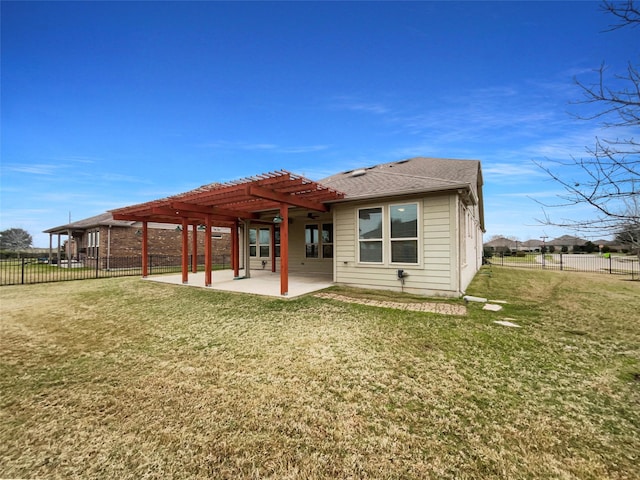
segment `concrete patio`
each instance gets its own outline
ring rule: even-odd
[[[205,272],[189,273],[188,282],[185,286],[205,288],[218,291],[224,291],[253,294],[283,298],[292,298],[320,290],[334,285],[330,276],[317,274],[301,275],[289,274],[289,289],[287,297],[280,295],[280,274],[265,270],[255,270],[250,271],[251,278],[244,278],[244,270],[240,270],[240,275],[239,279],[234,279],[232,270],[221,270],[212,272],[212,286],[205,287]],[[170,275],[159,275],[149,276],[145,280],[179,285],[183,285],[181,274],[172,274]]]

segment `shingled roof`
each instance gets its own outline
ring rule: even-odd
[[[127,221],[114,220],[112,213],[106,212],[95,216],[83,219],[63,225],[44,230],[44,233],[58,234],[57,233],[65,234],[70,230],[84,230],[88,228],[100,226],[121,226],[125,227],[130,226],[135,222]]]
[[[417,157],[409,159],[376,165],[371,167],[342,172],[320,180],[319,183],[345,193],[345,200],[352,200],[362,198],[372,198],[416,193],[420,193],[469,188],[477,200],[482,180],[480,162],[476,160],[464,160]]]

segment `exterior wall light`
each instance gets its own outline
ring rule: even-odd
[[[283,219],[283,218],[279,213],[277,216],[273,218],[273,222],[277,224],[282,223]]]

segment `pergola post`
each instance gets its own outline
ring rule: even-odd
[[[280,271],[281,295],[285,296],[288,295],[288,242],[288,206],[285,202],[280,205],[280,215],[282,218],[280,225],[281,264]]]
[[[188,223],[186,218],[183,218],[181,227],[182,229],[182,242],[181,246],[182,248],[181,268],[182,276],[182,283],[187,285],[188,281],[188,253],[189,249],[188,240]]]
[[[144,221],[142,223],[142,277],[145,278],[148,276],[149,267],[148,269],[148,222]]]
[[[198,246],[197,231],[198,225],[194,223],[192,226],[192,254],[191,269],[192,273],[197,273],[198,261],[197,254],[198,256]]]
[[[239,277],[239,265],[240,261],[239,256],[239,221],[235,220],[232,227],[231,236],[231,259],[232,267],[234,274],[235,278]]]
[[[205,286],[211,286],[212,282],[212,240],[211,235],[212,225],[212,221],[210,216],[206,216],[205,221],[206,225],[205,226],[206,230],[205,231],[204,245],[205,251]]]

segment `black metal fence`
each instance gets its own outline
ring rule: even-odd
[[[59,264],[54,260],[51,264],[46,258],[26,258],[0,259],[0,286],[8,285],[31,284],[63,281],[113,277],[142,275],[142,257],[137,256],[129,257],[105,257],[91,258],[80,261],[70,260],[61,260]],[[181,272],[182,260],[181,256],[148,255],[148,275]],[[212,257],[212,269],[221,269],[230,268],[230,255],[218,255]],[[198,255],[197,262],[199,271],[204,271],[204,255]],[[193,257],[189,256],[189,268],[191,268]]]
[[[637,256],[633,255],[601,254],[583,254],[549,253],[545,254],[535,253],[522,253],[509,255],[497,254],[486,258],[489,264],[511,267],[587,272],[612,274],[629,275],[633,278],[640,278],[640,263]]]

